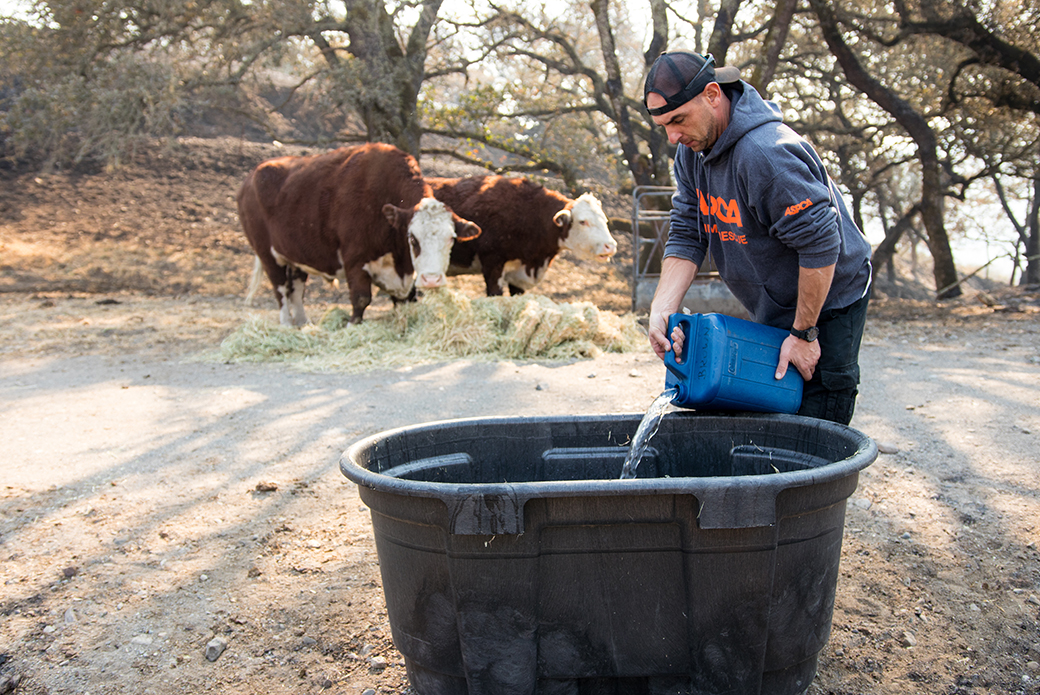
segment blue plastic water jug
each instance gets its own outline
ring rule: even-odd
[[[666,388],[676,388],[678,392],[672,403],[687,408],[793,413],[800,407],[804,381],[794,365],[790,365],[783,379],[774,379],[781,346],[788,335],[787,331],[721,314],[675,314],[669,316],[669,336],[676,326],[681,326],[685,336],[682,353],[677,361],[674,350],[665,354]]]

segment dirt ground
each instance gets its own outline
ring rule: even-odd
[[[273,303],[242,304],[252,258],[235,220],[233,196],[245,172],[277,148],[230,141],[186,141],[115,172],[61,173],[0,168],[0,440],[6,444],[0,472],[0,693],[304,693],[395,694],[409,691],[400,655],[393,649],[367,510],[337,467],[340,455],[354,440],[389,428],[456,417],[642,412],[663,388],[663,367],[647,352],[560,363],[464,361],[353,375],[303,373],[281,364],[224,364],[211,358],[221,340],[253,313],[276,319]],[[883,450],[849,501],[832,631],[809,694],[1040,694],[1040,300],[1035,290],[972,296],[938,307],[928,302],[878,299],[872,305],[862,357],[864,382],[853,426],[874,438]],[[626,273],[631,244],[623,237],[618,261],[604,266],[560,258],[539,290],[557,301],[589,300],[619,314],[631,306]],[[316,284],[309,291],[308,314],[346,298]],[[625,216],[621,199],[605,203],[613,215]],[[388,301],[376,300],[371,312],[389,311]],[[457,285],[479,294],[476,278]]]

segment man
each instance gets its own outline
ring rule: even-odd
[[[709,249],[721,276],[754,321],[791,331],[782,346],[775,376],[781,379],[791,365],[806,379],[800,414],[848,424],[853,415],[859,380],[858,354],[865,322],[871,273],[869,244],[855,224],[813,147],[783,123],[778,106],[765,100],[731,67],[715,68],[713,56],[680,51],[662,54],[650,69],[644,86],[644,104],[656,124],[664,127],[676,151],[674,165],[676,186],[661,278],[651,306],[649,333],[651,345],[660,358],[671,348],[681,353],[684,336],[679,328],[666,336],[668,316],[677,310]]]

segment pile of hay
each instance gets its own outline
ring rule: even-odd
[[[317,324],[298,329],[285,327],[255,317],[222,341],[218,358],[226,362],[282,361],[307,371],[355,372],[460,359],[535,359],[558,360],[579,357],[593,357],[602,352],[632,352],[647,349],[646,335],[633,318],[600,311],[590,303],[557,304],[542,296],[488,297],[472,299],[449,288],[429,292],[421,301],[400,306],[386,317],[350,326],[348,313],[337,307],[329,310]]]

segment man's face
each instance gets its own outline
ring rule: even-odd
[[[673,111],[652,118],[656,124],[665,128],[670,143],[684,145],[696,152],[704,151],[714,145],[721,132],[719,120],[708,99],[706,90],[699,95]],[[656,93],[650,93],[647,97],[647,107],[658,108],[666,104],[665,98]]]

